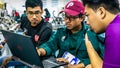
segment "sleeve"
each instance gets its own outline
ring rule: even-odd
[[[38,48],[42,48],[45,49],[45,50],[47,54],[46,53],[47,56],[50,55],[54,54],[57,50],[58,49],[57,46],[58,42],[58,38],[57,34],[59,33],[53,32],[49,40],[45,43],[38,47]]]
[[[107,66],[105,67],[109,66],[113,66],[110,64],[116,65],[116,66],[120,64],[118,61],[119,59],[120,61],[120,24],[119,23],[117,24],[111,24],[107,30],[106,31],[105,45],[105,49],[104,60],[104,64],[102,64]],[[115,67],[114,66],[114,68],[115,68]]]
[[[44,29],[40,36],[40,40],[38,41],[38,45],[36,46],[39,46],[48,41],[52,33],[52,29],[47,27],[47,28]]]

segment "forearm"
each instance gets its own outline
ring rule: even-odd
[[[87,52],[88,50],[89,57],[91,61],[91,64],[93,68],[102,68],[103,61],[102,60],[98,54],[97,53],[92,46],[93,45],[88,45],[87,48]],[[96,64],[96,62],[97,62],[97,63]]]
[[[90,41],[87,39],[86,42],[86,46],[87,50],[91,63],[91,64],[93,68],[102,68],[103,61],[102,60],[98,54],[93,47]]]

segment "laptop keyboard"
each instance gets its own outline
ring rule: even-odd
[[[45,60],[43,63],[44,68],[51,68],[59,64],[53,62],[49,60]]]
[[[48,59],[47,59],[42,62],[44,67],[45,68],[65,68],[63,66],[57,67],[55,67],[63,64],[65,63],[57,62],[55,58],[50,58]]]

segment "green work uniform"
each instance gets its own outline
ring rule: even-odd
[[[71,31],[66,28],[61,28],[57,29],[57,31],[53,34],[52,35],[49,40],[49,41],[39,47],[40,48],[44,48],[46,50],[46,54],[49,55],[55,54],[55,53],[58,49],[59,51],[58,57],[62,57],[62,56],[66,51],[70,53],[81,60],[81,63],[84,63],[85,66],[89,64],[90,64],[90,60],[88,55],[85,43],[85,36],[86,32],[87,32],[89,40],[90,40],[93,46],[98,53],[102,52],[101,51],[100,52],[101,48],[99,48],[104,46],[99,41],[96,34],[90,30],[88,30],[88,25],[87,27],[85,23],[82,23],[82,28],[77,32],[73,34],[72,35]]]

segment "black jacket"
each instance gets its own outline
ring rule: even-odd
[[[42,21],[35,27],[33,27],[31,26],[29,21],[28,21],[25,23],[24,24],[22,28],[22,29],[26,30],[26,35],[33,37],[32,38],[33,44],[38,47],[39,46],[44,43],[48,41],[49,37],[51,36],[52,30],[52,25],[48,22],[44,21],[44,19],[42,19]]]

